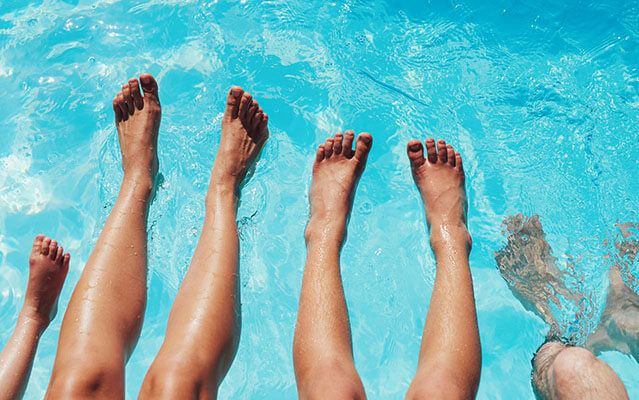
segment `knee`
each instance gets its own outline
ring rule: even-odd
[[[366,398],[364,388],[360,378],[352,364],[336,361],[326,362],[314,366],[312,370],[302,374],[298,374],[298,390],[300,399],[338,399],[363,400]]]
[[[159,368],[152,366],[149,370],[143,382],[139,396],[140,399],[161,399],[192,398],[214,398],[217,394],[217,385],[197,371],[186,371],[182,369],[177,370],[172,368]]]
[[[86,398],[90,398],[97,397],[101,394],[108,394],[111,396],[115,393],[121,393],[124,397],[124,383],[123,367],[115,365],[93,366],[79,365],[77,366],[63,368],[53,372],[48,391],[52,394],[54,398],[71,398],[75,397]]]
[[[563,350],[556,356],[552,366],[552,373],[554,382],[560,392],[562,387],[566,386],[570,387],[572,385],[571,381],[575,380],[579,376],[590,369],[593,365],[599,361],[590,351],[580,347],[568,347]]]

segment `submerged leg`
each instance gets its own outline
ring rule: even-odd
[[[307,259],[304,272],[293,346],[294,367],[300,399],[365,399],[365,391],[354,365],[349,320],[341,279],[339,260],[341,248],[346,235],[346,230],[356,187],[364,168],[372,143],[372,136],[367,133],[360,134],[356,140],[355,151],[351,150],[355,133],[347,130],[344,135],[340,132],[319,146],[313,168],[312,184],[309,195],[310,207],[310,219],[306,228]]]
[[[203,229],[191,263],[173,304],[169,318],[165,340],[142,385],[140,398],[159,399],[216,398],[218,387],[225,375],[235,355],[239,339],[241,320],[238,280],[238,267],[239,245],[236,220],[236,209],[239,198],[240,186],[248,168],[252,165],[268,137],[267,116],[250,95],[238,87],[233,87],[228,96],[226,109],[222,122],[221,141],[214,164],[206,200],[206,211]]]
[[[423,143],[411,139],[407,149],[414,179],[423,201],[430,234],[430,242],[436,261],[436,277],[424,329],[417,372],[407,394],[408,399],[445,398],[472,398],[476,393],[480,377],[481,361],[481,352],[471,275],[468,259],[471,247],[471,238],[466,226],[467,200],[465,190],[465,178],[460,154],[442,140],[438,140],[437,147],[433,139],[426,139],[426,158]]]
[[[146,303],[147,223],[147,214],[152,192],[154,179],[158,169],[156,147],[161,113],[156,82],[150,74],[144,74],[139,77],[145,95],[142,95],[137,79],[131,79],[113,101],[116,123],[122,156],[124,177],[117,200],[107,220],[93,251],[75,288],[63,320],[57,354],[47,395],[47,399],[92,398],[124,398],[124,367],[137,341],[141,327]]]
[[[57,242],[43,235],[37,235],[34,241],[29,259],[29,277],[24,304],[19,314],[16,327],[9,341],[0,355],[0,400],[12,400],[22,398],[27,385],[37,346],[41,335],[56,315],[58,298],[68,271],[70,257]]]
[[[628,395],[622,382],[613,370],[603,361],[597,358],[586,349],[579,347],[567,347],[558,342],[548,342],[541,347],[533,360],[533,388],[539,399],[546,400],[628,400]]]

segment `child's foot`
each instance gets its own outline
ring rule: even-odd
[[[268,121],[268,116],[250,94],[243,91],[241,87],[233,86],[228,94],[226,107],[222,122],[220,146],[217,153],[213,168],[211,182],[212,186],[229,185],[236,191],[270,135],[267,127]]]
[[[57,311],[57,301],[68,271],[70,255],[64,251],[62,246],[58,246],[57,242],[43,235],[39,235],[35,238],[29,260],[30,270],[24,305],[22,313],[26,313],[26,317],[36,320],[45,328],[54,318]]]
[[[161,108],[158,93],[158,85],[154,78],[147,72],[140,76],[139,81],[135,78],[131,78],[128,83],[122,86],[122,90],[113,100],[113,108],[115,112],[115,119],[122,156],[122,164],[126,179],[131,178],[145,184],[151,189],[158,170],[157,145],[157,140],[161,117]],[[140,87],[145,91],[143,96]]]
[[[340,228],[336,230],[343,237],[350,212],[356,187],[360,177],[365,167],[366,161],[372,145],[372,136],[368,133],[362,133],[358,136],[353,151],[354,132],[349,130],[344,133],[338,132],[334,138],[328,138],[325,143],[318,147],[313,168],[312,182],[309,195],[310,207],[310,219],[306,231],[308,240],[313,232],[318,230],[322,231],[326,228]]]
[[[407,144],[407,151],[410,162],[415,183],[421,195],[425,208],[427,224],[431,233],[431,245],[440,240],[447,234],[455,236],[465,240],[470,246],[470,238],[466,226],[467,201],[465,189],[465,177],[462,165],[462,156],[443,140],[439,140],[436,145],[433,138],[428,138],[425,143],[426,147],[426,154],[424,154],[424,147],[420,141],[413,139]]]

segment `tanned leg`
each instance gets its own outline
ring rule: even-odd
[[[19,315],[16,327],[9,341],[0,355],[0,400],[12,400],[22,398],[28,381],[40,336],[55,317],[57,310],[57,301],[68,271],[70,257],[57,242],[43,235],[37,235],[34,241],[29,259],[29,279],[25,297],[25,301]]]
[[[124,175],[117,200],[109,216],[72,296],[62,324],[58,349],[48,392],[47,399],[98,398],[124,398],[124,372],[125,364],[134,348],[140,332],[146,303],[147,223],[147,213],[152,194],[154,179],[158,169],[156,149],[161,112],[157,85],[152,75],[144,74],[139,77],[144,93],[143,97],[137,79],[131,79],[113,101],[117,131],[121,150]]]
[[[357,137],[355,151],[351,150],[355,133],[347,130],[344,135],[340,132],[319,146],[313,168],[312,184],[309,195],[310,207],[310,217],[305,234],[307,249],[307,259],[304,272],[293,349],[295,372],[300,399],[365,399],[365,391],[354,365],[349,320],[341,278],[339,260],[356,187],[364,168],[372,143],[372,136],[365,132]]]
[[[436,261],[436,276],[422,339],[417,372],[407,394],[408,399],[466,399],[475,397],[480,377],[481,353],[471,274],[468,259],[471,247],[471,239],[466,224],[467,202],[465,190],[465,178],[460,154],[442,140],[437,141],[437,147],[433,138],[426,139],[426,158],[423,144],[416,140],[410,140],[407,149],[414,179],[423,201],[430,234],[430,242]]]
[[[189,268],[174,302],[169,318],[165,340],[143,383],[140,394],[141,399],[208,399],[217,397],[217,390],[235,355],[239,339],[241,320],[238,280],[238,265],[239,245],[236,220],[236,211],[239,198],[240,187],[248,168],[252,165],[268,137],[268,117],[251,96],[239,87],[233,87],[228,95],[226,109],[222,122],[221,141],[212,171],[210,184],[206,199],[206,214],[201,236]]]

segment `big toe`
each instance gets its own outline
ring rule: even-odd
[[[144,98],[155,102],[159,105],[158,85],[155,79],[151,74],[147,73],[143,73],[139,78],[142,88],[144,92]]]
[[[408,142],[407,147],[407,153],[412,167],[415,168],[420,166],[424,164],[425,160],[424,155],[424,148],[422,143],[419,140],[413,139]]]
[[[357,138],[354,158],[355,158],[362,163],[365,163],[372,146],[372,134],[364,132],[360,134]]]
[[[237,86],[233,86],[230,90],[227,99],[225,113],[225,117],[232,119],[238,118],[241,101],[244,91],[241,87]]]

